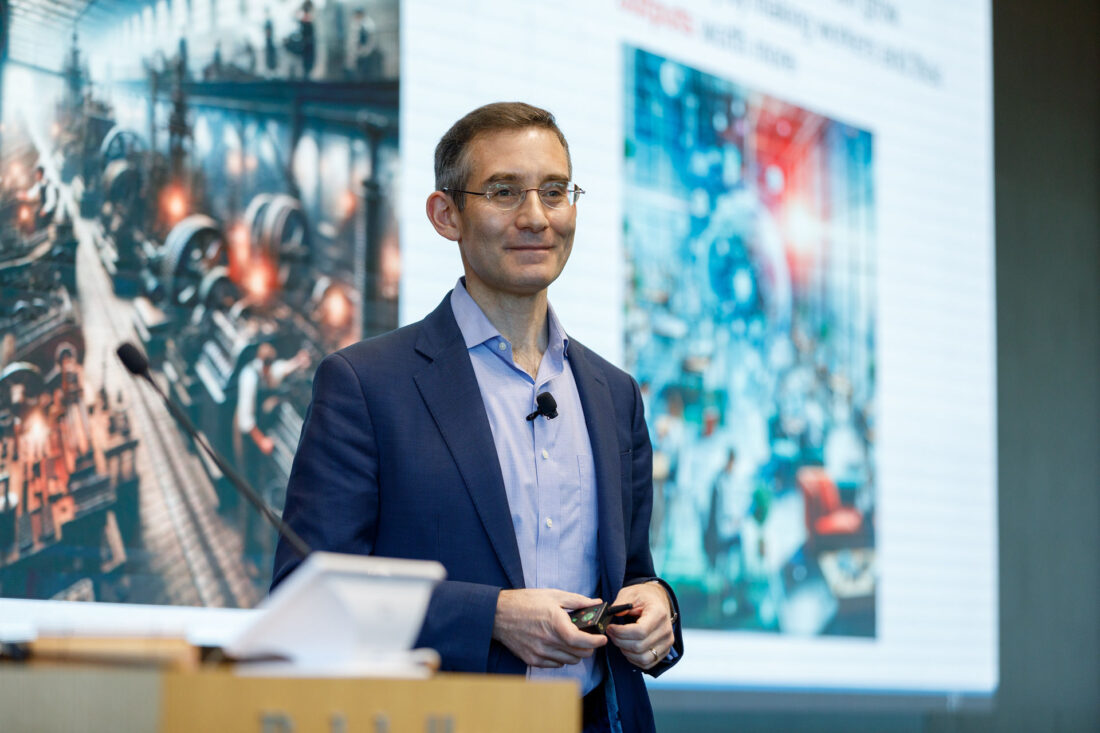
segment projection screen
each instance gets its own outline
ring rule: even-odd
[[[167,1],[100,7],[60,22],[31,0],[12,10],[3,48],[0,208],[0,638],[12,641],[45,631],[148,630],[216,644],[246,619],[269,585],[274,536],[112,355],[119,342],[133,339],[151,357],[155,378],[183,405],[202,432],[279,511],[315,368],[326,352],[427,315],[462,272],[457,247],[436,235],[424,215],[435,143],[454,120],[484,102],[519,99],[552,110],[569,142],[575,180],[583,189],[572,258],[549,298],[569,335],[627,370],[641,385],[654,452],[653,558],[680,598],[686,653],[682,662],[651,685],[658,703],[676,707],[698,691],[728,691],[733,704],[753,706],[771,695],[943,705],[990,698],[998,682],[996,407],[990,3],[877,0],[566,0],[558,3],[415,0]]]

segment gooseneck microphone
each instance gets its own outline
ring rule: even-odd
[[[527,421],[534,421],[540,414],[549,420],[558,417],[557,406],[555,399],[550,392],[542,392],[536,396],[536,410],[525,417]]]
[[[125,342],[119,346],[116,353],[124,365],[131,374],[144,378],[152,383],[155,390],[160,394],[160,389],[156,384],[152,382],[149,372],[149,364],[148,360],[142,352],[130,342]]]
[[[246,498],[293,548],[304,559],[312,551],[298,534],[277,515],[238,472],[213,448],[199,432],[186,414],[160,387],[151,377],[148,358],[132,343],[126,342],[119,346],[116,353],[124,365],[130,373],[147,381],[167,407],[170,413],[198,446],[205,452],[230,481],[236,490]]]

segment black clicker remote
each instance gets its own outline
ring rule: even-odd
[[[574,610],[570,612],[570,619],[581,631],[594,634],[601,634],[605,633],[607,625],[611,623],[625,624],[634,622],[636,617],[628,615],[620,616],[616,615],[633,608],[632,604],[628,603],[614,606],[610,606],[606,601],[592,606]]]

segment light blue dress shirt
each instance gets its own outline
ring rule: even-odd
[[[598,586],[597,528],[598,522],[595,469],[587,427],[568,356],[568,339],[552,308],[548,307],[549,341],[534,379],[513,362],[512,345],[500,334],[466,290],[461,278],[451,293],[451,306],[466,344],[487,413],[501,469],[522,564],[525,585],[529,588],[555,588],[594,597]],[[596,687],[604,675],[592,656],[578,664],[557,669],[529,668],[527,677],[577,679],[583,695]],[[524,418],[536,410],[536,395],[548,390],[557,402],[558,417],[551,420],[541,416],[530,422]]]

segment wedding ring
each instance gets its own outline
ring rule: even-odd
[[[660,660],[660,656],[657,651],[653,648],[651,648],[650,651],[653,655],[654,659],[655,662]]]

